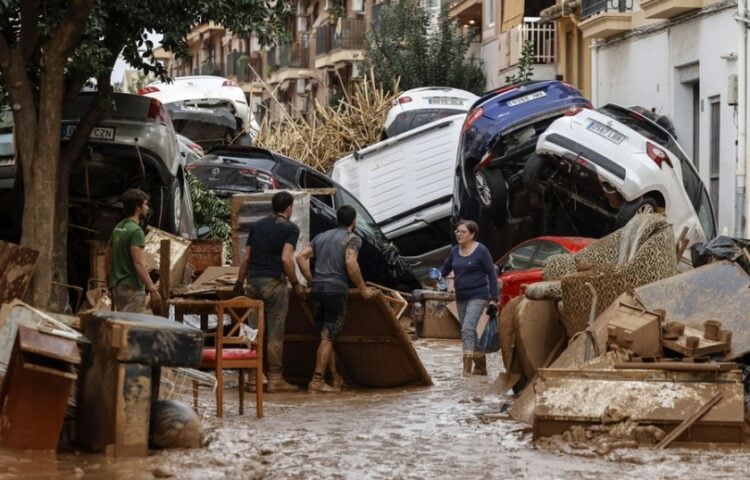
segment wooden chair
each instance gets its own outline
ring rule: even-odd
[[[215,338],[215,347],[203,347],[201,369],[214,369],[217,382],[216,397],[218,417],[223,417],[223,369],[239,369],[239,414],[242,415],[244,410],[244,369],[256,369],[256,400],[257,418],[263,418],[263,346],[264,324],[264,306],[262,301],[241,296],[217,303],[217,326],[216,333],[207,334],[205,338]],[[246,324],[255,312],[258,333],[254,343],[256,348],[249,348],[240,336],[240,328],[241,324]],[[228,331],[224,332],[224,319],[225,313],[229,315],[232,321]],[[194,399],[197,405],[198,390],[194,381]]]

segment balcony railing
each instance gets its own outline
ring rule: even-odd
[[[338,25],[325,25],[317,28],[315,33],[316,37],[316,55],[321,55],[336,49],[360,49],[364,48],[365,31],[365,21],[361,18],[341,18]]]
[[[204,62],[200,67],[200,71],[201,75],[212,75],[225,76],[224,66],[222,64],[211,62]]]
[[[227,55],[226,70],[227,77],[235,76],[238,82],[249,82],[258,80],[261,73],[261,58],[249,58],[246,54],[239,52],[233,52]]]
[[[276,47],[271,47],[267,53],[267,61],[266,63],[268,67],[269,73],[270,73],[278,69],[278,65],[276,51]]]
[[[280,64],[280,68],[285,68],[289,67],[294,68],[307,68],[309,65],[309,59],[307,43],[298,41],[296,42],[286,43],[281,45]]]
[[[533,45],[533,53],[532,62],[535,64],[551,64],[555,62],[556,39],[556,31],[554,23],[541,23],[539,17],[524,17],[521,34],[522,44],[529,40]]]
[[[633,7],[633,0],[581,0],[581,19],[584,19],[601,12],[621,12],[632,11]]]

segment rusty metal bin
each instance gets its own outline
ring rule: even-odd
[[[0,403],[2,410],[0,417],[0,445],[7,448],[23,450],[56,450],[62,427],[69,398],[77,375],[74,366],[80,363],[80,354],[75,340],[56,336],[23,326],[19,326],[7,372],[0,389]]]

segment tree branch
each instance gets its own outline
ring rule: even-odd
[[[93,8],[94,0],[71,0],[70,4],[53,35],[46,46],[48,53],[45,57],[55,59],[61,59],[65,62],[76,46],[77,42],[84,30],[89,16]]]
[[[32,1],[26,0],[21,3],[21,24],[19,45],[22,57],[25,63],[29,61],[33,55],[38,38],[38,19],[41,7],[40,1]]]

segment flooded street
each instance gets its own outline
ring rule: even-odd
[[[304,393],[266,395],[265,416],[261,421],[255,418],[254,395],[247,395],[245,416],[237,416],[236,389],[229,391],[223,420],[209,415],[204,423],[210,443],[205,449],[187,451],[162,451],[141,459],[115,459],[97,455],[67,454],[56,456],[0,451],[0,479],[50,478],[131,479],[172,477],[183,479],[236,478],[365,478],[388,479],[459,478],[658,478],[750,478],[750,450],[703,450],[671,449],[659,452],[644,449],[615,451],[603,458],[585,458],[547,453],[532,447],[530,430],[523,425],[499,415],[501,406],[508,399],[499,395],[491,385],[500,370],[499,354],[488,358],[489,378],[460,378],[460,341],[419,340],[414,345],[435,383],[434,387],[370,391],[362,390],[330,395],[311,395]]]

